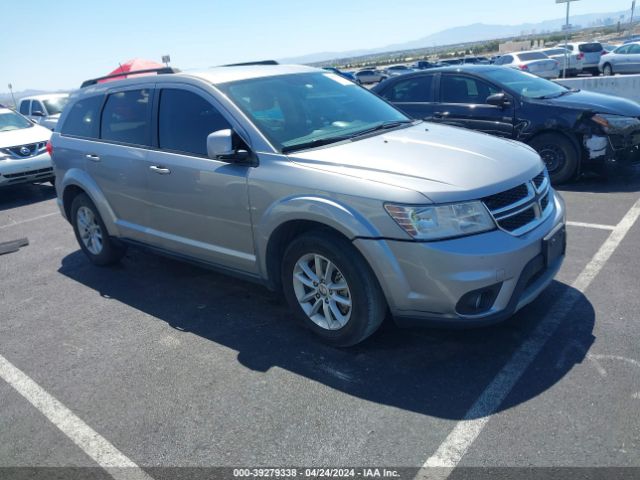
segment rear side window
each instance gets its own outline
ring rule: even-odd
[[[30,102],[29,100],[25,100],[20,103],[20,107],[19,112],[24,115],[29,115],[29,106]]]
[[[383,95],[387,99],[392,102],[432,102],[432,95],[433,75],[426,75],[399,81]]]
[[[149,145],[150,141],[150,90],[142,89],[114,93],[108,96],[102,115],[100,138],[106,140],[135,145]]]
[[[630,54],[640,54],[640,45],[636,44],[632,44],[629,51]]]
[[[38,112],[44,113],[44,109],[41,102],[39,101],[34,100],[32,103],[31,110],[32,114],[35,112],[40,111]]]
[[[190,91],[174,89],[163,89],[160,96],[158,130],[159,147],[162,149],[201,156],[207,156],[207,136],[214,131],[232,128],[225,118],[204,98]]]
[[[584,53],[594,53],[602,51],[603,49],[602,45],[599,43],[587,43],[579,46],[579,50]]]
[[[95,96],[93,97],[83,98],[72,105],[60,132],[64,135],[76,136],[86,138],[97,138],[98,134],[98,126],[100,111],[104,96]]]

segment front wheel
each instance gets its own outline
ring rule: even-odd
[[[71,210],[71,220],[77,240],[82,250],[93,264],[103,266],[113,264],[119,261],[125,253],[126,249],[125,247],[117,243],[110,237],[102,219],[94,204],[88,196],[84,193],[76,196],[72,203]]]
[[[560,184],[568,181],[576,174],[578,163],[578,154],[574,146],[569,139],[560,134],[554,133],[545,133],[534,138],[529,144],[538,152],[546,166],[553,184]]]
[[[357,344],[375,332],[386,316],[386,302],[381,289],[369,265],[349,241],[333,233],[321,231],[315,231],[303,235],[293,240],[285,252],[282,265],[282,283],[285,296],[291,308],[304,325],[311,330],[325,342],[335,346],[345,347]]]

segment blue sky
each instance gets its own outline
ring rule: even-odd
[[[7,92],[7,83],[12,82],[16,92],[26,89],[67,89],[76,87],[85,79],[105,74],[127,59],[140,57],[158,60],[166,52],[171,55],[173,65],[182,68],[200,68],[230,62],[269,58],[285,58],[326,51],[338,51],[377,47],[416,39],[446,28],[474,23],[515,24],[560,18],[564,15],[563,7],[550,0],[311,0],[112,0],[97,2],[82,0],[4,0],[2,4],[2,40],[0,44],[0,92]],[[579,14],[616,11],[630,8],[631,0],[580,0],[572,5],[572,13]]]

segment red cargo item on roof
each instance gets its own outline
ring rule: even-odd
[[[131,73],[137,71],[161,68],[166,66],[162,64],[151,60],[136,58],[127,61],[123,63],[117,68],[108,74],[106,76],[115,75],[122,73]],[[98,80],[98,83],[101,83],[135,77],[136,75],[125,75],[107,79]],[[153,75],[153,73],[148,73],[144,74],[140,74],[140,76],[149,75]]]

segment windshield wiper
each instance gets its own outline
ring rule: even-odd
[[[535,97],[537,99],[551,99],[558,98],[567,94],[572,93],[578,92],[581,90],[577,89],[568,89],[559,93],[552,94]]]
[[[349,136],[351,138],[355,138],[379,131],[387,130],[395,128],[401,126],[405,125],[414,124],[414,121],[410,120],[402,120],[398,121],[389,121],[383,122],[375,126],[355,133]]]
[[[331,137],[316,139],[309,141],[291,145],[285,146],[281,148],[282,153],[288,153],[300,150],[327,145],[350,139],[350,136],[338,136],[336,137]]]

